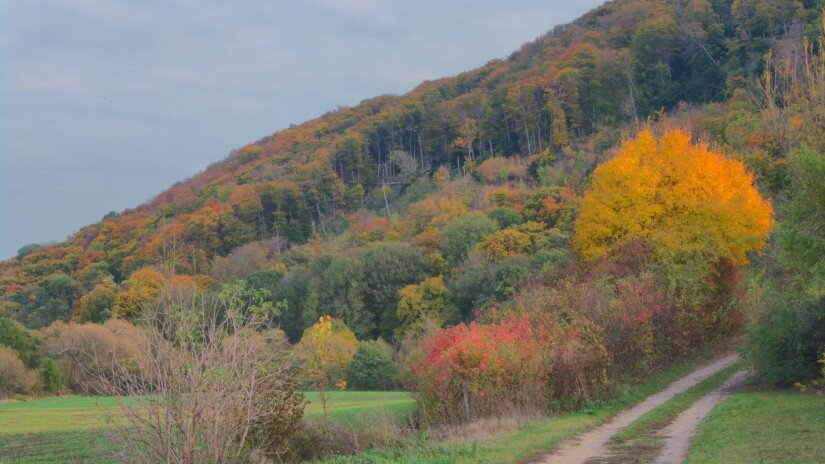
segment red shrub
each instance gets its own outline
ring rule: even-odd
[[[528,316],[511,316],[496,324],[483,325],[475,323],[468,325],[462,324],[441,330],[423,342],[423,355],[412,367],[419,380],[420,405],[426,419],[453,421],[474,417],[501,413],[507,409],[534,409],[537,403],[544,404],[546,398],[545,387],[547,364],[545,355],[550,336],[550,327],[534,324]]]
[[[647,375],[658,363],[671,357],[673,350],[673,322],[675,311],[673,303],[663,288],[663,284],[656,281],[649,273],[630,277],[618,281],[615,287],[615,299],[616,313],[613,321],[608,324],[613,328],[606,337],[607,344],[616,361],[617,366],[625,375],[642,377]]]

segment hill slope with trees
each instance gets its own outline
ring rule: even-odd
[[[679,126],[696,139],[709,141],[714,150],[745,162],[763,194],[777,197],[793,185],[787,137],[764,118],[765,105],[754,98],[771,63],[797,59],[800,42],[817,43],[822,2],[811,0],[620,0],[609,2],[567,25],[559,26],[507,57],[451,78],[424,82],[406,95],[377,97],[260,139],[134,209],[112,213],[56,245],[22,247],[17,257],[0,264],[0,312],[34,330],[62,320],[102,322],[111,317],[134,318],[167,280],[208,290],[232,285],[279,308],[278,324],[293,342],[322,315],[330,314],[346,323],[358,337],[400,341],[406,333],[423,333],[429,324],[441,325],[476,319],[481,310],[509,300],[532,281],[558,278],[577,257],[571,239],[580,201],[597,165],[612,157],[618,144],[646,126],[657,132]],[[624,246],[600,244],[592,254],[583,243],[600,239],[579,237],[578,248],[586,257]],[[659,255],[678,237],[659,237],[652,253]],[[748,243],[733,244],[734,263],[743,263]],[[763,231],[771,221],[761,218]]]

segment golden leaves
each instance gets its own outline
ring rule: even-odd
[[[656,256],[663,259],[697,254],[714,258],[728,258],[740,264],[747,263],[746,252],[762,249],[774,223],[770,202],[762,197],[753,185],[753,178],[742,163],[710,150],[706,144],[692,144],[688,133],[679,130],[671,131],[657,139],[650,131],[644,130],[634,139],[624,143],[615,157],[597,168],[594,174],[592,187],[583,197],[574,237],[574,245],[583,259],[592,260],[606,255],[631,240],[641,238],[650,243]]]

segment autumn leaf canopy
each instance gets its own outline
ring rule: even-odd
[[[754,179],[742,162],[725,157],[702,143],[692,144],[689,133],[675,129],[658,138],[648,129],[622,144],[615,157],[597,168],[594,172],[592,186],[582,199],[580,214],[576,223],[574,242],[577,252],[586,260],[594,260],[607,255],[631,241],[641,239],[648,243],[657,258],[664,260],[680,260],[693,256],[727,259],[740,264],[747,263],[747,252],[762,249],[774,224],[770,201],[763,198],[754,186]]]

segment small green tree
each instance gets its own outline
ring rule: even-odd
[[[101,323],[111,317],[114,304],[117,294],[117,287],[112,278],[108,277],[96,285],[91,291],[80,298],[80,319],[84,322],[92,322]]]
[[[521,212],[507,207],[498,207],[488,212],[488,216],[498,223],[499,228],[507,228],[518,225],[524,222],[525,220]]]
[[[498,229],[498,223],[493,219],[481,213],[474,212],[452,220],[444,229],[442,233],[439,246],[444,256],[451,264],[455,264],[464,259],[469,251],[485,236],[494,232]]]
[[[353,357],[348,374],[348,385],[352,388],[358,390],[389,390],[395,385],[399,370],[397,364],[393,361],[390,351],[390,347],[380,339],[375,341],[371,340],[361,342]]]
[[[39,340],[27,329],[21,324],[7,317],[0,317],[0,346],[5,346],[14,351],[21,361],[28,367],[32,367],[36,366],[36,352],[39,345]]]
[[[47,393],[58,393],[64,389],[64,385],[62,373],[56,363],[50,358],[45,358],[41,364],[40,377],[43,391]]]

